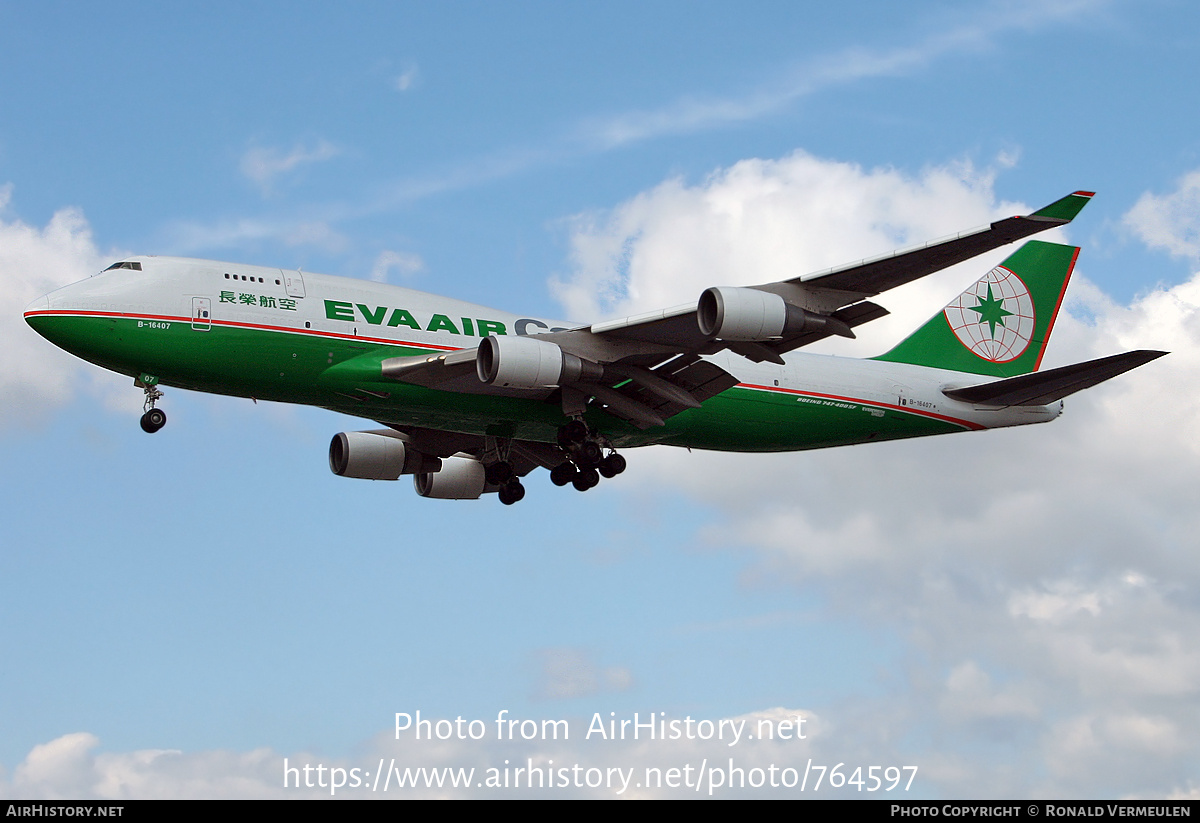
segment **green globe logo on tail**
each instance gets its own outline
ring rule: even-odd
[[[960,341],[977,356],[992,362],[1008,362],[1021,356],[1030,345],[1036,326],[1036,317],[1033,299],[1023,281],[1011,271],[998,265],[944,309],[944,314],[951,329]]]

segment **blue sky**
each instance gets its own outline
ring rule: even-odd
[[[0,275],[4,282],[0,400],[4,545],[0,558],[0,792],[10,796],[285,796],[282,758],[365,767],[385,756],[427,766],[489,765],[514,755],[602,765],[668,765],[724,752],[701,747],[465,744],[434,749],[389,735],[396,711],[448,718],[590,718],[595,711],[717,718],[766,717],[779,708],[812,717],[812,739],[736,752],[750,761],[917,765],[916,797],[1195,795],[1200,667],[1194,492],[1200,476],[1200,314],[1200,146],[1195,87],[1200,13],[1186,3],[1078,3],[752,4],[309,4],[0,4]],[[520,506],[420,500],[407,485],[337,479],[324,468],[329,436],[369,425],[325,412],[167,390],[168,428],[149,439],[136,426],[142,395],[125,381],[58,353],[19,319],[28,300],[132,253],[179,254],[378,279],[528,314],[583,319],[675,304],[712,285],[790,277],[1037,208],[1077,188],[1099,193],[1063,238],[1084,247],[1050,365],[1137,348],[1170,348],[1171,357],[1071,401],[1055,425],[807,454],[748,456],[637,450],[621,478],[582,495],[534,477]],[[875,354],[934,313],[990,262],[887,296],[893,315],[834,353]]]

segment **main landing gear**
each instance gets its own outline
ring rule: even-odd
[[[503,505],[512,505],[525,497],[525,489],[520,480],[515,474],[510,464],[506,459],[485,465],[485,479],[489,484],[499,486],[498,497]]]
[[[551,481],[558,486],[572,485],[579,491],[586,491],[598,485],[601,477],[611,478],[623,472],[627,466],[625,458],[609,447],[606,455],[600,438],[591,432],[583,420],[576,418],[559,429],[557,437],[558,446],[566,453],[568,459],[551,470]]]
[[[140,425],[143,431],[151,434],[155,433],[164,427],[167,419],[165,414],[162,410],[155,408],[156,402],[163,397],[163,392],[157,388],[158,379],[147,375],[142,375],[134,381],[136,386],[143,388],[145,393],[144,412],[140,420]]]
[[[500,486],[498,493],[499,501],[505,505],[511,505],[523,499],[525,495],[525,488],[518,478],[515,477]]]
[[[550,469],[551,480],[557,486],[573,485],[578,491],[585,491],[599,484],[601,477],[612,478],[626,470],[626,460],[601,436],[591,431],[582,419],[575,418],[558,429],[557,442],[564,461]],[[507,449],[490,449],[483,458],[486,484],[497,489],[500,502],[505,505],[512,505],[524,498],[526,491],[507,458]]]

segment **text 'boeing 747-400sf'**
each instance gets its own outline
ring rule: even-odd
[[[494,491],[506,505],[524,497],[523,477],[542,466],[554,484],[584,491],[627,468],[619,449],[656,444],[742,452],[801,450],[1052,421],[1062,412],[1062,398],[1156,359],[1164,352],[1136,351],[1038,372],[1079,249],[1030,240],[967,289],[940,313],[885,354],[863,360],[792,352],[831,335],[854,337],[853,328],[888,313],[870,299],[895,287],[1074,219],[1093,194],[1081,190],[1034,212],[926,245],[804,277],[750,287],[708,287],[693,304],[582,326],[528,318],[408,289],[352,279],[201,260],[151,256],[129,258],[84,281],[54,291],[26,307],[24,318],[40,335],[82,359],[133,378],[146,395],[142,429],[154,433],[165,424],[160,386],[317,406],[377,422],[382,429],[336,434],[328,450],[331,469],[342,476],[390,481],[410,473],[422,497],[472,500]]]

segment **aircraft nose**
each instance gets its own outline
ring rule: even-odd
[[[49,339],[46,328],[51,321],[48,317],[50,306],[49,295],[44,295],[35,299],[25,307],[23,316],[27,324],[40,335]]]
[[[24,310],[24,315],[28,323],[31,313],[41,312],[49,310],[49,295],[44,295],[37,298],[27,305]]]

